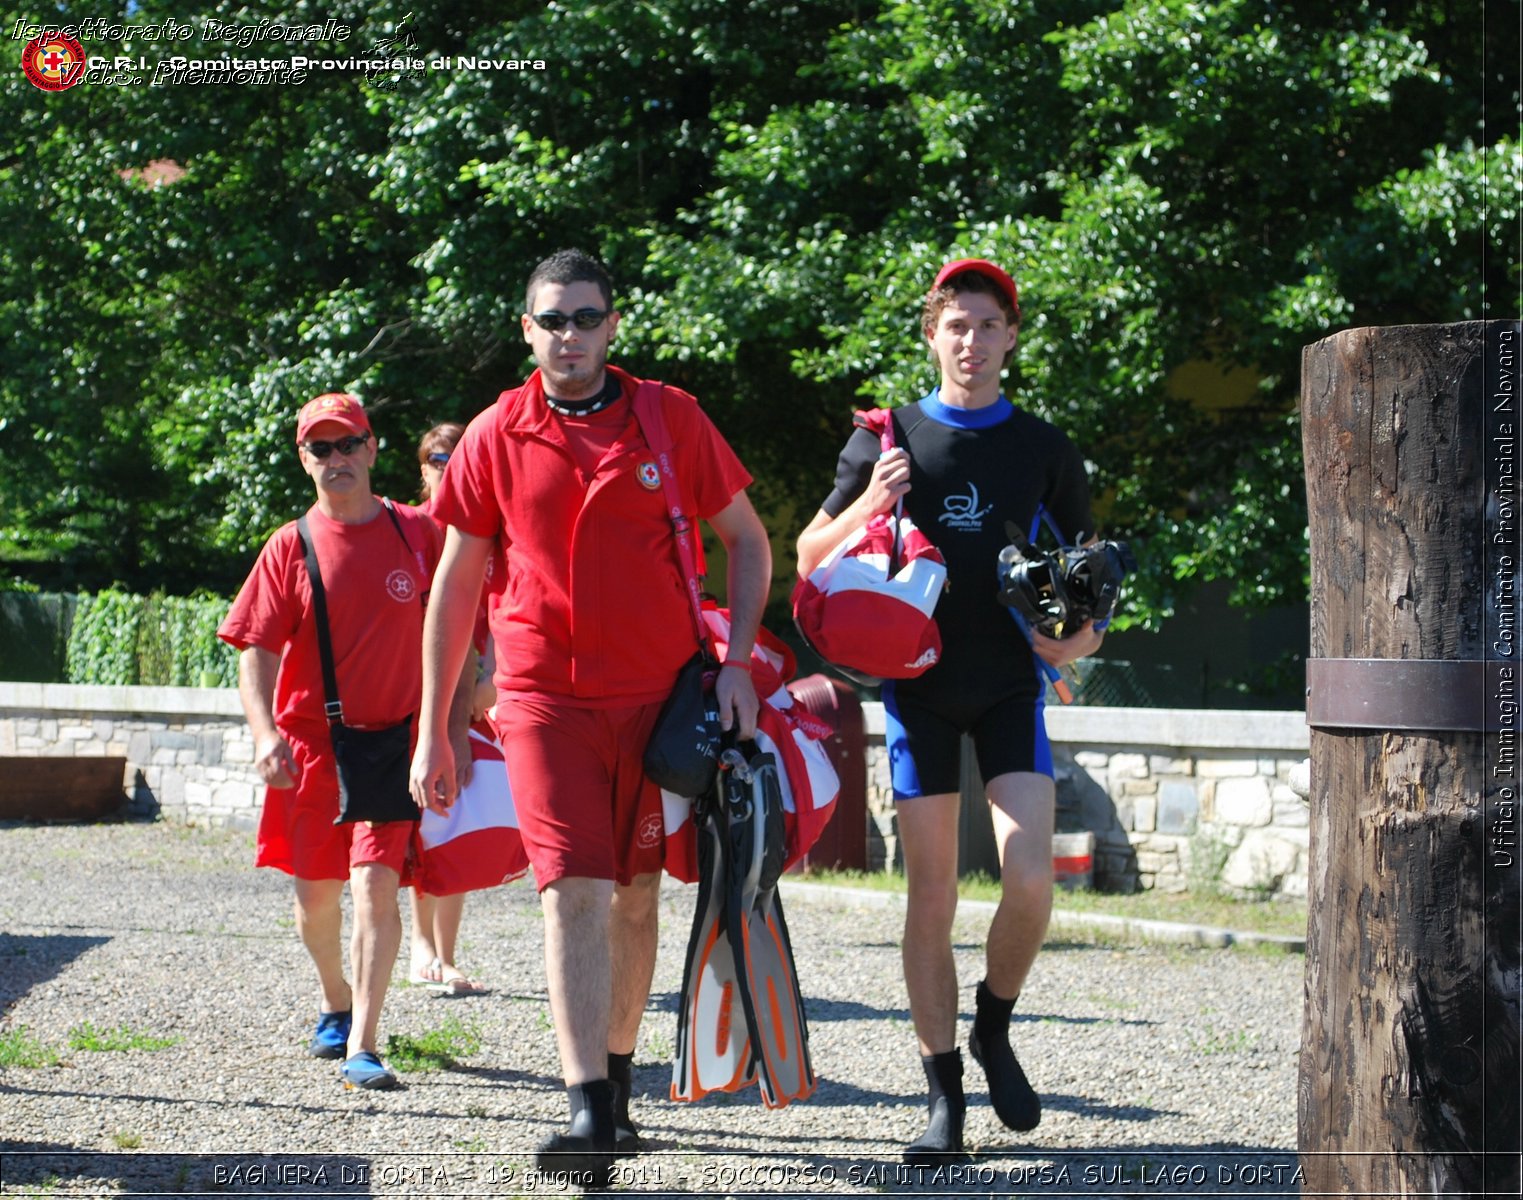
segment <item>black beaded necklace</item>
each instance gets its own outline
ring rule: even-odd
[[[605,377],[604,387],[598,395],[588,400],[572,401],[560,400],[545,392],[545,401],[551,410],[564,416],[577,417],[586,417],[609,408],[621,398],[623,389],[617,378],[610,374]]]

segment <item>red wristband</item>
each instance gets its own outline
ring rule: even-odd
[[[743,660],[727,658],[721,665],[723,667],[735,667],[744,670],[749,674],[752,670],[752,664],[747,660]]]

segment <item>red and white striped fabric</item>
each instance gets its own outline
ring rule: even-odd
[[[785,817],[786,865],[791,865],[812,848],[833,814],[839,791],[839,778],[823,743],[833,732],[826,723],[796,704],[784,683],[794,675],[797,666],[791,649],[763,628],[751,655],[752,679],[761,703],[756,742],[759,751],[772,753],[777,758]],[[694,883],[698,877],[696,830],[692,818],[692,800],[662,790],[665,831],[665,870],[679,880]],[[729,613],[707,601],[702,612],[721,662],[728,653]]]
[[[423,846],[420,886],[426,894],[446,895],[494,887],[523,875],[528,867],[501,747],[475,725],[470,732],[473,771],[471,781],[458,796],[445,817],[425,809],[418,830]]]
[[[792,592],[794,617],[802,635],[821,657],[835,665],[879,679],[910,679],[923,673],[941,659],[941,638],[932,613],[946,581],[946,566],[941,554],[908,517],[883,513],[846,537]]]

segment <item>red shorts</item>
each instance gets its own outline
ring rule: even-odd
[[[395,870],[405,883],[418,856],[416,822],[333,824],[338,812],[338,781],[329,741],[306,741],[287,732],[286,737],[300,770],[296,788],[267,788],[257,835],[256,866],[274,867],[303,880],[348,880],[353,866],[379,864]]]
[[[638,875],[661,871],[664,857],[664,825],[660,790],[644,776],[643,753],[662,703],[612,708],[582,708],[519,696],[502,697],[493,711],[493,722],[503,750],[523,842],[540,890],[561,877],[611,879],[626,886]]]

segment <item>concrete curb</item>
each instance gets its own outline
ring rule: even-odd
[[[1130,918],[1053,908],[1048,933],[1070,930],[1102,931],[1140,941],[1192,945],[1211,948],[1243,947],[1277,947],[1287,952],[1305,953],[1305,938],[1138,918]],[[824,900],[902,908],[907,900],[903,893],[794,881],[789,878],[786,890],[788,898]],[[991,901],[963,899],[958,908],[993,915],[997,904]]]

